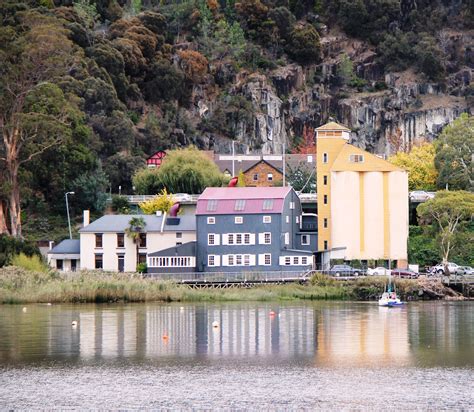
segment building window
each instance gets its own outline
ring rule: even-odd
[[[323,227],[326,228],[328,227],[328,220],[329,219],[325,218],[323,220]]]
[[[207,224],[215,224],[215,217],[207,217]]]
[[[268,173],[267,176],[267,180],[269,181],[273,181],[273,175],[272,173]]]
[[[215,234],[211,233],[209,233],[208,236],[208,245],[213,245],[217,244],[215,242]]]
[[[324,195],[323,198],[323,203],[326,204],[328,203],[328,199],[327,195]]]
[[[241,233],[237,233],[236,236],[236,243],[237,245],[241,245],[242,243],[242,235]]]
[[[349,161],[352,163],[360,163],[364,162],[364,155],[358,154],[351,154],[349,157]]]
[[[242,264],[242,255],[235,255],[235,265],[237,266],[241,266]]]
[[[323,153],[323,163],[328,163],[328,153]]]
[[[250,255],[247,254],[243,256],[244,260],[243,258],[244,266],[250,266]]]
[[[147,247],[147,237],[146,233],[140,233],[140,241],[139,246],[143,248]]]
[[[182,245],[182,242],[176,242],[176,246],[178,246]]]
[[[263,223],[271,223],[271,216],[263,216]]]
[[[234,211],[243,211],[245,208],[245,200],[243,199],[239,199],[235,201]]]
[[[57,259],[56,262],[56,266],[57,270],[63,270],[63,260],[61,259]]]
[[[103,235],[101,234],[95,234],[95,247],[98,248],[102,248],[103,246]]]
[[[271,265],[271,254],[265,254],[264,257],[264,265]]]
[[[217,209],[217,205],[218,201],[216,199],[212,199],[207,201],[207,211],[216,211]]]
[[[307,157],[307,161],[308,163],[312,163],[313,161],[313,157],[312,155],[308,155]]]
[[[234,243],[234,234],[228,234],[228,243],[229,245],[233,245]]]
[[[328,242],[326,239],[324,242],[324,250],[327,250],[328,248]]]
[[[146,263],[147,259],[147,254],[145,253],[139,253],[138,258],[138,263]]]
[[[234,219],[235,224],[242,224],[243,222],[243,217],[241,216],[236,216]]]
[[[289,216],[286,216],[286,223],[289,223],[290,220],[288,219],[290,219]]]
[[[295,221],[298,225],[300,220],[299,217],[300,216],[297,216],[295,217]]]
[[[289,245],[290,241],[289,240],[289,234],[287,231],[284,236],[285,244],[285,245]]]
[[[256,172],[253,176],[253,181],[258,181],[259,177],[259,174],[257,173]]]
[[[215,255],[208,255],[208,266],[215,266]]]
[[[102,254],[96,254],[95,257],[95,269],[103,269],[103,259]]]
[[[294,265],[298,265],[299,263],[299,257],[295,256],[294,258],[293,256],[293,263]]]
[[[291,263],[291,257],[288,256],[286,257],[285,258],[284,264],[286,265],[290,265]]]
[[[117,247],[119,248],[123,248],[124,246],[124,233],[117,233]]]
[[[244,236],[244,244],[248,244],[246,245],[250,244],[250,235],[249,233],[245,233]]]
[[[302,235],[301,238],[301,244],[304,245],[309,245],[310,243],[310,236],[308,235]]]
[[[234,255],[228,255],[228,265],[230,266],[234,266]]]
[[[182,237],[182,232],[178,232],[177,231],[176,236],[177,239],[181,239]]]
[[[290,202],[290,209],[295,209],[295,202]]]
[[[323,177],[323,184],[326,185],[327,185],[327,181],[328,181],[327,177],[329,176],[325,175]]]
[[[266,199],[263,201],[263,205],[262,209],[265,210],[273,210],[273,203],[274,203],[273,199]]]
[[[308,258],[306,257],[301,257],[301,264],[303,265],[307,265],[308,263]]]
[[[268,233],[264,233],[264,244],[271,244],[271,233],[267,232]]]

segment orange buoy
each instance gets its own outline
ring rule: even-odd
[[[168,335],[164,334],[166,335],[163,335],[162,339],[164,340],[168,340],[169,339]]]
[[[275,316],[276,313],[272,310],[270,311],[270,315],[271,317]]]

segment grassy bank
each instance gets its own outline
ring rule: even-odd
[[[25,303],[48,302],[54,303],[119,302],[140,302],[155,301],[172,302],[176,301],[187,302],[212,301],[267,301],[290,300],[369,300],[377,298],[383,290],[385,283],[384,279],[372,278],[359,279],[350,283],[336,281],[323,276],[317,276],[307,285],[277,285],[256,287],[249,289],[192,289],[188,286],[142,278],[136,275],[98,272],[79,272],[69,277],[65,277],[56,272],[35,272],[15,267],[0,268],[0,303]],[[404,299],[417,297],[420,289],[417,281],[411,280],[397,281],[397,289]]]

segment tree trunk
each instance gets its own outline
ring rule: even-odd
[[[13,164],[9,163],[8,166],[10,188],[9,199],[10,230],[12,236],[17,237],[22,237],[21,228],[21,217],[20,194],[20,189],[18,179],[18,170],[19,166],[17,162],[13,162]]]
[[[0,235],[3,234],[9,234],[9,230],[7,225],[6,216],[6,202],[3,200],[1,200],[0,203]]]

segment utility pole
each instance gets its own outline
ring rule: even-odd
[[[66,204],[67,214],[68,223],[69,233],[69,238],[72,239],[72,234],[71,227],[69,210],[68,199],[68,194],[73,195],[76,193],[74,192],[66,192],[65,195]]]

